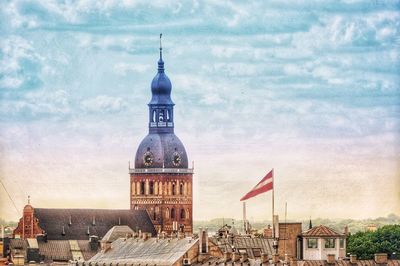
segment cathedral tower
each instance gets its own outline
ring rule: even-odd
[[[160,232],[164,231],[168,233],[179,231],[187,233],[192,233],[192,201],[193,197],[192,188],[192,184],[193,168],[188,168],[188,159],[184,145],[174,133],[174,104],[171,98],[171,82],[165,73],[164,62],[162,58],[161,35],[160,36],[160,58],[158,62],[158,72],[152,81],[151,86],[152,97],[149,105],[149,134],[143,139],[138,148],[136,154],[134,168],[129,168],[130,178],[131,209],[146,209],[150,216],[157,230]]]

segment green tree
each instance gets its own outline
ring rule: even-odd
[[[350,235],[348,239],[347,252],[357,255],[361,259],[372,259],[375,253],[386,253],[389,255],[393,253],[400,254],[400,223],[395,225],[387,225],[380,228],[375,232],[357,232],[356,234]]]

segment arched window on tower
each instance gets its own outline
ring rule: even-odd
[[[143,195],[145,194],[145,181],[141,181],[140,186],[140,194]]]
[[[176,187],[175,183],[172,183],[172,195],[176,195]]]
[[[180,219],[183,220],[186,218],[185,215],[185,211],[186,210],[182,209],[180,211]]]
[[[149,194],[152,195],[154,194],[154,183],[155,182],[151,181],[149,183]]]
[[[182,183],[180,183],[179,190],[179,194],[182,195],[184,194],[184,184]]]
[[[161,110],[159,112],[159,122],[164,122],[164,112],[165,111]]]
[[[171,219],[175,219],[175,210],[173,207],[171,210]]]
[[[152,122],[155,122],[156,120],[156,110],[153,110],[152,117]]]
[[[167,110],[166,117],[167,117],[167,121],[170,122],[171,121],[170,118],[170,112],[171,111]]]

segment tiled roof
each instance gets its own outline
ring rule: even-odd
[[[243,262],[239,260],[233,262],[230,260],[227,262],[220,258],[211,257],[201,262],[196,262],[191,265],[194,266],[227,266],[225,265],[234,266],[273,266],[271,265],[280,266],[290,265],[281,261],[275,264],[272,264],[271,261],[265,263],[261,263],[260,259],[248,259],[247,261]],[[303,261],[296,261],[295,265],[300,266],[377,266],[374,260],[358,260],[357,263],[352,264],[349,260],[336,260],[334,263],[330,264],[327,263],[326,260],[305,260]],[[400,260],[388,260],[387,266],[400,266]]]
[[[39,225],[47,234],[47,240],[85,240],[89,239],[89,235],[95,235],[101,238],[115,225],[127,225],[134,230],[138,229],[155,235],[156,231],[146,210],[117,210],[95,209],[58,209],[34,208],[34,214],[39,220]],[[63,227],[65,233],[63,236]]]
[[[326,260],[306,260],[302,261],[297,261],[297,265],[300,266],[351,266],[376,266],[380,264],[376,264],[374,260],[357,260],[356,263],[352,263],[351,264],[349,260],[335,260],[335,262],[331,264],[328,264]],[[388,260],[387,265],[388,266],[400,266],[400,260]]]
[[[123,225],[119,226],[115,226],[110,229],[102,239],[102,241],[112,242],[119,238],[123,238],[127,236],[127,234],[133,235],[134,232],[129,226]]]
[[[38,242],[39,246],[39,254],[44,256],[46,261],[65,261],[72,260],[72,254],[70,249],[70,245],[68,240],[54,240],[45,242],[40,241]]]
[[[98,252],[89,262],[108,265],[112,262],[114,266],[116,263],[123,264],[158,265],[172,265],[180,259],[181,259],[186,252],[197,243],[198,239],[187,238],[179,239],[178,238],[172,239],[163,239],[151,238],[146,240],[137,238],[120,238],[112,243],[111,249],[105,252]]]
[[[98,246],[98,249],[94,250],[91,249],[90,242],[86,240],[77,240],[79,246],[84,260],[88,260],[93,257],[93,256],[97,254],[97,253],[100,249],[100,246]]]
[[[330,228],[323,225],[319,225],[310,229],[305,232],[302,233],[302,236],[309,237],[335,237],[344,236],[344,234],[337,233],[337,232]]]
[[[232,252],[232,244],[236,250],[246,249],[247,255],[248,253],[249,258],[255,258],[257,254],[254,254],[255,249],[260,251],[260,253],[273,254],[273,249],[272,245],[273,240],[269,238],[255,238],[244,236],[235,236],[232,243],[232,238],[218,237],[210,237],[209,239],[216,245],[220,248],[222,252]]]

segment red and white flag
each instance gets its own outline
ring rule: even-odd
[[[242,201],[246,200],[273,189],[273,170],[271,170],[253,189],[240,199],[240,201]]]

